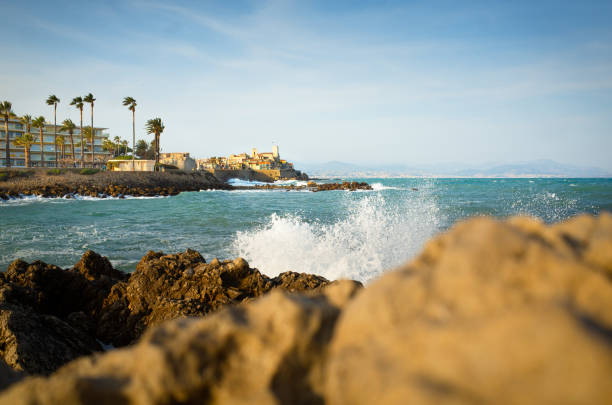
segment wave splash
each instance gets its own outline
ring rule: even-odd
[[[271,277],[288,270],[318,274],[332,280],[343,278],[355,279],[365,282],[375,278],[385,271],[399,265],[416,254],[426,240],[439,230],[441,222],[440,211],[433,198],[425,192],[405,193],[401,199],[387,199],[382,192],[356,200],[348,198],[347,216],[331,224],[323,224],[318,221],[309,221],[299,215],[282,215],[272,214],[265,226],[249,231],[237,232],[232,249],[238,255],[245,258],[250,264]]]

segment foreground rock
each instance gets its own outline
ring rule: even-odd
[[[291,291],[317,290],[329,283],[323,277],[287,272],[275,278],[269,278],[252,268],[242,259],[207,264],[198,252],[188,250],[184,253],[168,255],[159,252],[150,252],[142,259],[134,273],[128,274],[113,269],[108,259],[90,251],[86,252],[81,259],[72,269],[66,270],[40,262],[29,263],[19,260],[14,261],[5,273],[0,273],[0,355],[12,369],[34,374],[48,374],[70,360],[102,350],[98,341],[118,347],[132,343],[150,326],[166,320],[189,316],[200,316],[226,305],[237,303],[259,296],[275,288]]]
[[[531,220],[517,219],[502,223],[480,218],[460,225],[429,243],[418,258],[402,268],[388,274],[360,292],[356,283],[334,282],[313,295],[290,295],[278,290],[254,302],[230,307],[202,319],[191,318],[168,322],[148,330],[136,346],[74,361],[49,377],[28,378],[5,391],[0,402],[10,404],[90,403],[145,404],[192,403],[306,404],[403,404],[532,403],[597,404],[612,403],[612,311],[612,216],[606,214],[596,218],[583,216],[549,228]]]

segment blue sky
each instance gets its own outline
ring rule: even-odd
[[[242,1],[154,2],[130,1],[3,2],[1,32],[0,98],[12,101],[16,113],[53,116],[44,99],[51,93],[61,98],[57,117],[78,120],[78,112],[68,105],[72,97],[92,92],[96,97],[95,122],[110,128],[111,134],[131,139],[131,117],[120,101],[128,95],[137,99],[137,137],[148,139],[143,130],[146,119],[160,116],[167,126],[161,142],[164,151],[188,151],[197,157],[248,151],[253,146],[269,151],[273,142],[279,143],[281,155],[295,161],[316,162],[335,160],[364,164],[399,163],[403,164],[510,162],[545,158],[567,163],[612,168],[612,2],[514,1]]]

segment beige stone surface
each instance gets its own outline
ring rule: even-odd
[[[549,228],[528,218],[516,218],[506,223],[483,218],[460,224],[446,234],[428,243],[423,252],[415,261],[373,283],[341,315],[331,347],[327,370],[326,397],[333,404],[403,403],[502,403],[515,404],[538,403],[612,403],[612,285],[609,272],[612,222],[609,214],[598,218],[582,217]]]

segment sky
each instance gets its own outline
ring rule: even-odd
[[[95,95],[94,125],[108,127],[111,135],[131,140],[131,114],[120,102],[126,95],[137,99],[136,121],[137,139],[154,139],[143,130],[147,119],[161,117],[166,128],[161,138],[162,152],[189,152],[197,158],[249,151],[253,147],[270,152],[272,144],[279,144],[281,156],[296,162],[324,162],[333,160],[363,164],[410,164],[514,162],[542,159],[612,169],[612,2],[608,1],[267,1],[61,1],[1,1],[0,100],[12,101],[15,113],[53,118],[52,108],[44,103],[50,93],[59,96],[58,121],[69,118],[78,123],[78,111],[69,105],[71,98],[91,92]]]

